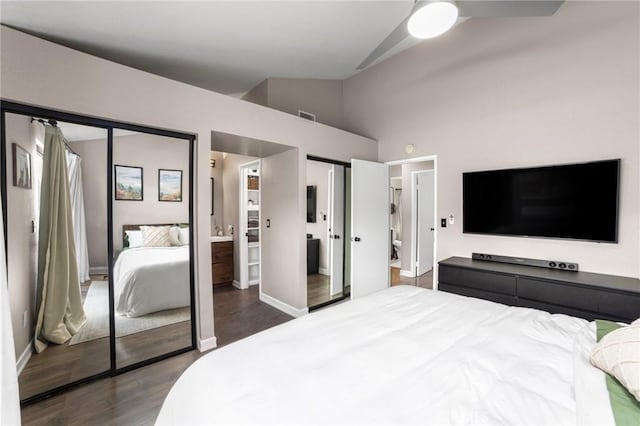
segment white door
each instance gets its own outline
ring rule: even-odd
[[[389,287],[389,261],[390,257],[389,222],[390,218],[389,181],[389,170],[388,165],[374,162],[359,160],[352,160],[352,179],[351,186],[352,204],[351,227],[352,231],[351,254],[351,297],[355,299]]]
[[[344,166],[337,165],[333,165],[329,173],[329,194],[330,198],[329,203],[330,208],[329,215],[330,220],[329,225],[329,233],[328,237],[329,253],[330,291],[330,295],[333,296],[343,291],[343,276],[344,246]]]
[[[416,173],[417,203],[417,258],[418,262],[417,269],[417,276],[420,276],[429,271],[433,268],[433,255],[435,220],[434,213],[435,192],[434,183],[434,170]]]

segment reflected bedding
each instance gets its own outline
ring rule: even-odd
[[[116,312],[120,315],[131,317],[137,317],[164,310],[188,306],[190,302],[189,267],[189,245],[178,247],[138,247],[126,249],[118,256],[114,269],[114,279]]]

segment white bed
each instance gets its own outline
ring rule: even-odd
[[[588,363],[588,354],[595,343],[595,327],[585,320],[523,308],[510,307],[486,301],[412,287],[400,286],[305,316],[224,347],[200,358],[177,381],[166,398],[156,424],[275,424],[279,425],[326,424],[521,424],[539,425],[613,424],[604,375]]]
[[[189,246],[177,247],[138,247],[126,249],[119,255],[114,267],[114,280],[116,311],[120,316],[136,317],[159,311],[187,306],[190,302],[189,253]]]

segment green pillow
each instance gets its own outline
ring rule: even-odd
[[[619,383],[617,379],[606,373],[606,383],[615,420],[617,426],[640,426],[640,402],[637,401],[634,396],[629,393],[623,385]],[[624,327],[614,322],[603,320],[596,320],[597,332],[597,341],[599,342],[604,336],[613,331],[622,327]]]

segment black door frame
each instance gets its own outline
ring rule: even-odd
[[[342,301],[351,297],[345,293],[345,287],[346,277],[344,273],[346,258],[346,250],[343,249],[343,295],[338,298],[312,306],[307,306],[310,312]],[[307,155],[306,159],[309,160],[330,164],[344,166],[345,170],[345,178],[346,176],[346,169],[351,167],[351,163],[337,160],[328,159],[311,155]],[[347,198],[346,184],[346,179],[344,179],[343,201],[343,205],[346,206]],[[346,249],[346,244],[350,244],[350,241],[347,241],[346,236],[342,239]],[[345,221],[350,219],[345,217]]]
[[[66,122],[105,129],[107,133],[107,194],[108,246],[110,333],[110,368],[104,371],[51,389],[20,401],[23,407],[49,397],[102,378],[115,376],[196,349],[196,323],[195,270],[194,227],[194,174],[195,134],[157,128],[82,115],[1,99],[0,104],[0,163],[3,167],[0,177],[0,191],[2,195],[2,211],[4,220],[5,252],[8,246],[7,229],[7,184],[6,123],[5,114],[10,113]],[[189,274],[191,305],[191,345],[187,347],[157,356],[120,368],[116,367],[116,348],[113,279],[112,273],[114,261],[113,256],[113,129],[118,129],[188,140],[189,144],[189,228],[190,246],[189,244],[190,264]]]

